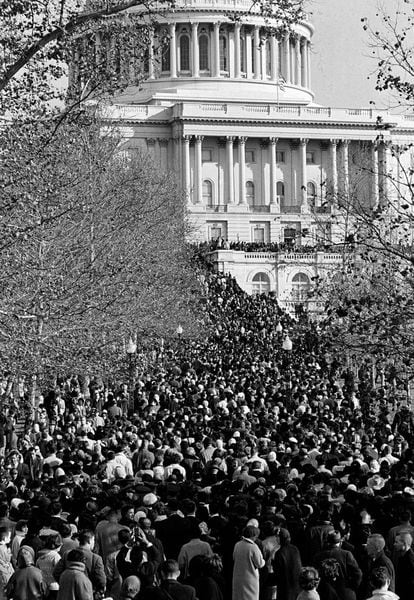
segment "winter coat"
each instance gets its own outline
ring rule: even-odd
[[[232,596],[233,600],[258,600],[259,596],[259,570],[265,566],[265,562],[260,549],[253,540],[244,537],[235,545],[233,554],[234,562],[232,592]]]
[[[14,600],[42,600],[45,596],[47,587],[44,581],[42,573],[38,568],[33,565],[34,555],[34,551],[31,547],[25,546],[21,546],[17,559],[17,564],[18,568],[9,580],[6,589],[7,598]]]
[[[57,596],[57,600],[93,600],[93,589],[92,584],[85,571],[85,565],[81,562],[70,562],[68,566],[60,577],[59,584],[59,591]]]
[[[54,568],[60,560],[61,556],[57,550],[47,549],[43,549],[39,551],[38,556],[36,563],[36,567],[41,570],[45,581],[48,587],[56,581],[53,575]]]

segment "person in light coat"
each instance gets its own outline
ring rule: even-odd
[[[232,595],[232,600],[259,600],[259,569],[264,568],[265,562],[262,553],[255,541],[259,536],[260,530],[253,526],[246,526],[244,530],[242,539],[235,544],[233,555],[234,563],[233,572]]]

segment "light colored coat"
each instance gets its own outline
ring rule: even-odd
[[[232,600],[258,600],[259,596],[259,569],[264,567],[265,562],[260,549],[253,540],[243,537],[234,547],[233,557],[234,561],[232,591]]]

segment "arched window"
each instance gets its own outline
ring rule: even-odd
[[[255,274],[252,280],[252,294],[268,294],[270,291],[270,281],[268,275],[265,273],[262,272]]]
[[[209,180],[204,180],[203,183],[202,191],[203,203],[205,206],[212,206],[213,202],[213,189],[212,182]]]
[[[278,181],[276,185],[276,193],[279,200],[281,206],[284,205],[285,199],[285,186],[283,182],[279,181]]]
[[[292,280],[292,297],[294,301],[303,301],[308,299],[310,288],[310,281],[307,275],[303,273],[297,273]]]
[[[219,38],[219,42],[220,64],[220,70],[223,71],[227,71],[228,69],[228,58],[227,39],[225,35],[220,35]]]
[[[205,71],[209,70],[209,38],[207,34],[199,35],[199,67],[200,71]]]
[[[245,185],[246,191],[246,199],[247,203],[251,206],[253,206],[255,202],[255,187],[253,182],[251,181],[247,181]]]
[[[266,75],[269,79],[271,76],[271,67],[273,58],[272,56],[270,39],[267,39],[265,46],[266,58]]]
[[[317,197],[316,191],[316,187],[315,183],[311,182],[307,182],[307,201],[309,206],[311,207],[315,207],[316,203],[316,195]]]
[[[189,35],[185,34],[180,37],[179,50],[180,48],[180,71],[190,71],[190,40]]]

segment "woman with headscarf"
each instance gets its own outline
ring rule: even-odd
[[[26,546],[21,546],[17,558],[17,568],[6,586],[6,597],[13,600],[42,600],[45,596],[47,587],[43,578],[41,570],[34,566],[34,560],[35,554],[33,548]]]

